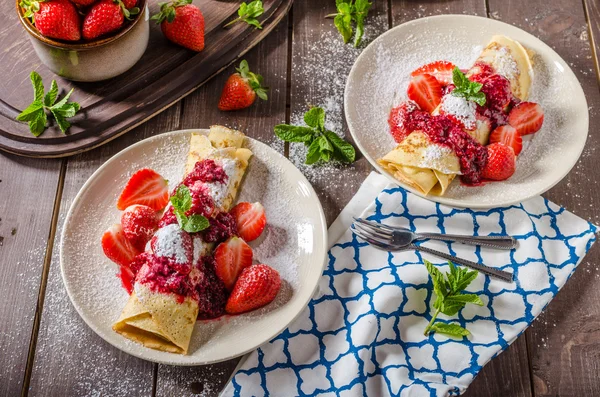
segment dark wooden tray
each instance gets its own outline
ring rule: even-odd
[[[199,53],[186,50],[167,41],[162,34],[160,27],[151,21],[150,41],[145,54],[134,67],[123,75],[97,83],[81,83],[65,80],[48,70],[38,59],[29,41],[29,37],[17,18],[17,14],[12,1],[3,1],[0,7],[0,73],[0,149],[15,154],[32,157],[64,157],[95,148],[121,135],[157,114],[204,83],[239,58],[266,36],[288,12],[293,0],[263,0],[265,13],[260,18],[264,27],[261,31],[240,22],[229,29],[222,29],[223,24],[234,17],[241,1],[194,0],[194,4],[198,5],[204,14],[206,26],[205,49]],[[41,136],[36,138],[30,133],[26,124],[15,121],[15,116],[31,102],[33,94],[28,75],[36,69],[42,76],[47,88],[52,79],[56,79],[63,94],[72,87],[76,88],[71,98],[83,105],[80,113],[70,120],[72,125],[67,134],[62,134],[56,126],[49,127]],[[158,10],[157,0],[151,0],[149,4],[151,15]],[[218,98],[214,102],[206,106],[216,106]]]

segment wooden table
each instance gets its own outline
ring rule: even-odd
[[[165,131],[206,126],[218,123],[240,128],[250,136],[272,145],[299,163],[291,149],[274,138],[273,125],[297,120],[309,104],[326,106],[333,122],[346,132],[341,101],[346,76],[359,52],[350,46],[332,45],[331,40],[340,40],[331,22],[323,17],[334,11],[334,1],[297,0],[290,15],[272,34],[246,56],[253,69],[263,75],[271,88],[270,99],[243,111],[224,113],[217,110],[216,103],[225,79],[234,69],[229,69],[195,92],[136,129],[100,148],[68,159],[29,159],[0,153],[0,396],[137,396],[217,395],[235,367],[237,360],[209,366],[185,368],[154,364],[132,357],[108,345],[83,323],[71,304],[62,283],[58,258],[58,243],[66,213],[77,192],[93,171],[114,154],[137,141]],[[424,1],[374,0],[374,6],[368,18],[367,42],[391,27],[416,18],[439,14],[461,13],[485,16],[513,24],[535,35],[550,45],[569,63],[584,88],[589,105],[591,121],[588,145],[575,169],[545,197],[596,223],[600,222],[600,173],[596,161],[600,138],[596,132],[600,125],[600,100],[597,69],[600,38],[600,8],[597,0],[430,0]],[[600,245],[596,244],[564,289],[532,326],[504,353],[485,367],[465,394],[474,396],[600,396]],[[322,171],[301,167],[317,190],[330,224],[354,194],[372,168],[363,157],[354,164],[342,170]]]

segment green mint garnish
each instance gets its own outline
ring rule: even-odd
[[[352,39],[353,31],[353,22],[356,27],[354,34],[354,47],[358,47],[360,45],[364,32],[364,21],[372,4],[372,3],[367,0],[336,0],[337,13],[328,15],[325,17],[334,17],[334,24],[343,37],[344,43],[348,43]]]
[[[189,233],[195,233],[203,230],[209,227],[209,222],[207,218],[201,215],[195,214],[188,217],[185,213],[192,207],[192,199],[190,191],[188,187],[184,185],[180,185],[177,189],[175,193],[170,199],[171,204],[176,218],[181,229]]]
[[[305,113],[304,120],[307,126],[297,126],[281,124],[274,127],[275,134],[281,139],[287,142],[303,142],[308,148],[305,164],[311,165],[321,160],[328,163],[331,159],[346,163],[351,163],[355,161],[355,151],[354,147],[343,139],[339,137],[336,133],[325,128],[325,111],[319,107],[314,107]]]
[[[258,0],[254,0],[248,4],[244,2],[241,4],[238,10],[238,17],[225,25],[223,27],[227,27],[231,25],[240,21],[246,22],[250,25],[255,26],[258,30],[263,28],[257,18],[258,17],[263,14],[264,10],[262,1]]]
[[[486,102],[486,98],[485,93],[481,92],[482,84],[477,82],[474,82],[468,79],[466,75],[456,66],[453,71],[453,83],[455,86],[454,90],[452,91],[452,95],[458,97],[462,97],[469,101],[475,102],[481,106],[484,106]]]
[[[52,80],[50,89],[45,95],[43,82],[41,77],[36,71],[31,72],[30,77],[34,91],[34,101],[16,117],[17,121],[28,122],[31,133],[37,137],[46,129],[47,117],[47,110],[53,116],[57,124],[64,134],[71,125],[66,119],[74,116],[80,108],[79,103],[67,101],[74,90],[72,88],[60,101],[56,102],[59,90],[56,81]]]
[[[478,272],[456,267],[452,262],[448,262],[450,269],[450,273],[444,274],[437,269],[433,264],[426,260],[423,260],[432,280],[436,299],[433,305],[436,310],[424,332],[426,336],[432,331],[456,337],[468,336],[470,332],[464,328],[456,324],[451,324],[436,322],[437,316],[441,313],[450,316],[454,315],[468,303],[483,306],[483,302],[477,294],[461,293],[477,276]]]

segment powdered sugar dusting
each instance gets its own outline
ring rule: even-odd
[[[502,47],[495,53],[495,57],[493,63],[496,73],[500,74],[506,78],[510,81],[516,80],[518,76],[519,70],[516,62],[512,56],[506,48]]]
[[[447,94],[442,97],[440,108],[442,113],[454,116],[459,121],[460,121],[467,130],[473,130],[476,126],[476,106],[474,102],[468,101],[462,97],[457,97],[451,94]]]
[[[447,168],[447,166],[444,161],[441,160],[448,156],[453,151],[449,147],[438,144],[433,144],[426,147],[423,153],[423,161],[419,166],[426,168],[432,168],[444,173],[448,174],[452,174],[456,172],[456,170]]]
[[[545,113],[544,124],[539,132],[524,138],[525,148],[518,158],[516,173],[506,181],[491,183],[476,187],[462,186],[459,181],[453,181],[444,198],[457,205],[484,205],[497,203],[499,199],[506,201],[520,200],[544,190],[564,174],[578,156],[585,140],[587,124],[586,110],[580,107],[582,98],[578,81],[565,71],[565,66],[551,55],[543,43],[523,35],[516,29],[488,20],[484,23],[477,23],[474,19],[464,16],[447,16],[456,20],[444,24],[441,18],[417,21],[411,26],[404,26],[389,33],[376,41],[371,47],[364,51],[350,79],[346,96],[346,115],[357,142],[372,159],[379,159],[396,146],[388,131],[387,118],[392,107],[405,99],[410,73],[421,65],[438,60],[447,60],[462,68],[470,67],[493,35],[499,32],[519,41],[527,48],[538,54],[533,59],[535,77],[530,90],[529,100],[540,103]],[[513,67],[507,62],[505,71]],[[461,22],[460,29],[456,28],[457,22]],[[555,161],[560,158],[570,161]]]
[[[186,251],[183,239],[183,233],[178,224],[170,224],[158,230],[154,235],[155,241],[153,246],[154,250],[153,253],[159,257],[172,258],[177,264],[187,264],[190,260]]]

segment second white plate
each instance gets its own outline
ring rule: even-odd
[[[475,187],[461,185],[457,178],[444,196],[424,196],[429,200],[457,207],[488,208],[505,206],[520,202],[547,191],[567,175],[579,158],[585,145],[589,124],[588,106],[582,89],[574,74],[562,58],[542,41],[518,28],[492,19],[462,15],[446,15],[419,19],[397,26],[374,40],[359,56],[349,75],[345,92],[345,112],[350,131],[359,149],[376,169],[394,182],[419,195],[423,195],[398,181],[375,162],[396,146],[386,124],[391,108],[405,98],[411,72],[421,65],[437,60],[448,60],[463,68],[470,67],[492,36],[502,34],[517,40],[534,53],[534,77],[529,100],[540,103],[545,113],[544,125],[525,146],[517,162],[517,172],[506,181],[489,183]]]

